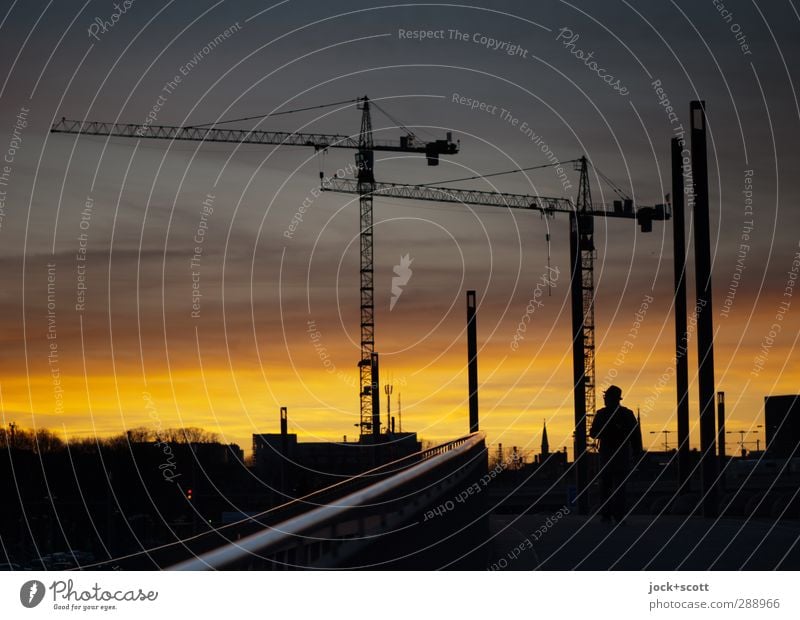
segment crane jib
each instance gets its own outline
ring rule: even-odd
[[[63,118],[53,124],[50,131],[54,133],[63,133],[114,137],[211,142],[263,144],[312,147],[317,149],[340,148],[359,149],[358,135],[331,134],[310,132],[295,132],[242,129],[219,129],[211,127],[152,125],[74,120]],[[440,155],[456,154],[460,146],[449,139],[425,143],[417,142],[406,136],[395,140],[373,140],[372,150],[420,153],[424,153],[429,160]]]

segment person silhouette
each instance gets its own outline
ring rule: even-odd
[[[603,521],[610,521],[612,517],[620,524],[624,523],[626,508],[625,486],[627,478],[631,470],[631,456],[636,447],[637,429],[638,423],[633,411],[621,405],[622,391],[617,385],[611,385],[604,392],[604,407],[597,411],[588,434],[599,441],[600,475],[602,501],[601,514]]]

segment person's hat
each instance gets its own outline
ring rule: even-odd
[[[615,397],[619,400],[622,400],[622,389],[615,385],[610,385],[604,392],[604,396],[609,396],[613,398]]]

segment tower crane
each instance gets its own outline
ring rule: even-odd
[[[74,120],[63,118],[52,125],[50,132],[59,133],[142,139],[313,147],[317,151],[332,148],[356,149],[357,191],[359,196],[360,254],[360,340],[359,378],[360,428],[362,437],[370,433],[376,437],[380,434],[377,364],[374,348],[373,246],[374,151],[386,151],[425,154],[428,165],[438,165],[440,155],[450,155],[459,152],[459,143],[452,143],[452,134],[448,132],[445,139],[422,142],[408,129],[400,125],[407,133],[398,140],[377,140],[372,136],[371,103],[398,125],[378,104],[364,96],[353,100],[197,125],[179,126]],[[221,128],[217,126],[232,122],[243,121],[338,105],[354,102],[362,113],[360,131],[356,135]]]
[[[573,345],[574,406],[575,415],[574,452],[579,508],[582,513],[588,512],[588,495],[584,492],[588,484],[588,466],[585,456],[587,448],[587,429],[595,410],[595,381],[594,262],[596,255],[594,240],[594,217],[636,219],[643,233],[652,231],[652,222],[670,219],[669,209],[664,205],[634,207],[631,199],[619,192],[621,200],[615,200],[612,209],[594,207],[591,196],[588,171],[589,163],[585,156],[574,161],[576,169],[580,171],[579,189],[576,204],[571,199],[453,188],[430,185],[416,185],[376,182],[372,184],[374,193],[383,197],[533,210],[549,216],[565,212],[570,216],[571,308]],[[351,194],[359,194],[360,186],[352,179],[332,179],[322,190]]]

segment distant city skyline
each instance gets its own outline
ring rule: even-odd
[[[726,393],[729,430],[751,430],[764,423],[764,396],[800,393],[800,306],[794,290],[800,265],[796,139],[800,115],[796,90],[797,16],[792,7],[729,2],[728,13],[688,3],[648,6],[505,2],[487,7],[408,6],[380,8],[355,0],[336,4],[287,2],[267,9],[260,3],[169,5],[136,1],[112,19],[114,4],[93,3],[80,9],[35,2],[12,6],[0,19],[0,49],[8,60],[0,77],[0,251],[4,324],[0,352],[0,393],[4,424],[49,428],[67,435],[109,435],[153,422],[153,412],[164,426],[199,426],[249,450],[251,434],[277,432],[279,406],[288,406],[290,426],[305,441],[356,438],[358,417],[358,207],[352,196],[318,192],[319,173],[353,172],[353,152],[292,147],[203,145],[48,134],[49,125],[62,117],[153,125],[192,125],[348,100],[367,94],[391,115],[372,114],[377,138],[398,138],[403,124],[426,141],[452,131],[462,150],[433,169],[418,157],[382,153],[375,160],[378,181],[433,183],[513,169],[587,157],[638,204],[662,204],[670,190],[669,139],[688,126],[689,100],[704,99],[708,108],[714,301],[716,388]],[[375,198],[376,349],[381,355],[382,380],[402,397],[403,426],[428,441],[453,439],[468,432],[464,291],[477,290],[481,427],[489,443],[538,450],[544,417],[552,451],[571,445],[573,427],[567,218],[520,211]],[[597,222],[597,383],[622,386],[625,406],[641,412],[645,446],[663,443],[659,430],[676,428],[672,299],[672,222],[654,222],[653,233],[640,234],[632,221]],[[575,198],[578,174],[565,162],[563,168],[453,183],[458,187]],[[235,124],[231,127],[356,134],[360,118],[354,103]],[[699,446],[695,340],[689,348],[692,447]],[[609,205],[619,195],[597,174],[591,178],[594,201]],[[403,256],[414,271],[398,296],[392,285]],[[694,304],[693,260],[690,253],[689,308]],[[552,285],[535,291],[546,273]]]

